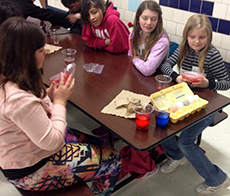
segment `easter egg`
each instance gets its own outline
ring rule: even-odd
[[[194,100],[194,97],[192,96],[190,96],[186,99],[189,101],[189,104],[193,104]]]
[[[188,106],[189,105],[189,101],[186,99],[182,101],[182,102],[184,106]]]

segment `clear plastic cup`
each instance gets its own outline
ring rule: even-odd
[[[75,57],[77,50],[69,48],[65,49],[64,49],[61,51],[62,55],[63,53],[65,57],[64,58],[65,64],[66,66],[71,63],[74,62],[75,62]]]
[[[59,43],[59,38],[57,33],[58,31],[58,29],[54,28],[53,28],[49,30],[49,34],[52,42],[54,45],[58,45]]]
[[[171,83],[172,79],[170,76],[166,75],[157,75],[155,78],[155,79],[157,83],[157,90],[159,91],[166,88],[170,86],[170,81]]]
[[[137,130],[143,132],[148,130],[151,114],[154,110],[154,108],[151,104],[145,103],[141,103],[143,104],[137,104],[135,108],[134,109],[134,110],[136,114],[136,124]]]
[[[156,125],[159,127],[164,127],[168,124],[169,118],[169,112],[161,110],[156,110],[154,111],[156,120]]]

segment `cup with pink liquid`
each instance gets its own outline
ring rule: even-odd
[[[65,65],[67,66],[68,65],[71,63],[75,62],[75,57],[77,50],[69,48],[65,49],[64,48],[61,52],[64,56]]]

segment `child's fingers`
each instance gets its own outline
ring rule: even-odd
[[[65,85],[70,86],[72,79],[73,79],[72,74],[70,74],[67,79]]]
[[[60,83],[59,81],[59,86],[63,86],[64,84],[64,74],[61,74]]]
[[[75,84],[75,78],[72,79],[72,80],[69,88],[72,89],[73,89],[73,88]]]

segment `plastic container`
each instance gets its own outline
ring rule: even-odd
[[[51,77],[50,76],[50,80],[58,85],[59,85],[60,80],[62,75],[64,75],[64,85],[67,80],[70,74],[74,74],[76,69],[76,65],[75,63],[71,63],[69,64],[68,64],[64,70],[57,74]]]
[[[181,71],[181,74],[183,78],[189,80],[191,82],[197,82],[201,79],[204,79],[205,78],[205,74],[201,73],[198,73],[193,71]]]
[[[157,90],[159,91],[166,88],[170,86],[170,81],[171,83],[172,79],[170,76],[166,75],[157,75],[155,78],[155,79],[157,83]]]
[[[134,111],[136,114],[136,122],[137,130],[141,131],[144,132],[142,131],[147,131],[148,129],[149,124],[150,120],[151,114],[154,110],[154,108],[151,104],[145,103],[139,103],[141,104],[136,104],[136,108],[135,106]]]
[[[205,108],[208,103],[208,101],[201,98],[197,95],[194,95],[194,94],[187,84],[187,83],[183,82],[182,83],[172,86],[158,92],[151,94],[150,97],[152,103],[157,110],[168,111],[170,114],[170,120],[172,123],[176,123],[181,120],[183,120],[187,117],[196,112],[198,112],[202,109]]]

